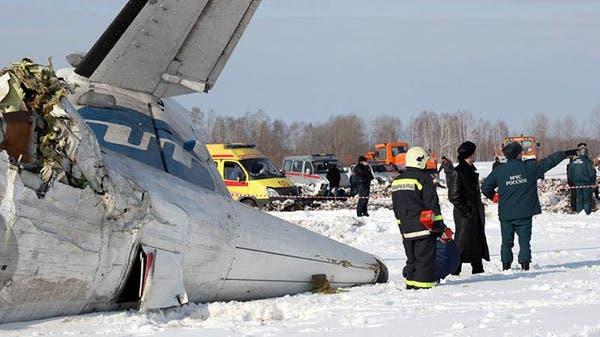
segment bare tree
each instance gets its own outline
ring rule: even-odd
[[[373,120],[371,123],[371,142],[375,144],[382,143],[386,143],[395,142],[401,139],[402,132],[403,128],[402,126],[403,124],[401,119],[390,115],[381,115]]]
[[[354,114],[336,115],[321,123],[294,122],[288,124],[282,120],[273,120],[262,110],[246,114],[240,117],[218,116],[213,112],[206,113],[195,107],[192,114],[193,126],[197,138],[203,141],[220,143],[237,142],[254,143],[278,165],[284,156],[295,154],[332,153],[338,156],[344,163],[348,164],[355,161],[357,156],[371,149],[374,143],[408,140],[411,145],[424,147],[437,153],[456,159],[456,149],[464,140],[471,140],[478,145],[479,160],[492,160],[494,156],[499,155],[504,137],[510,135],[510,131],[505,121],[499,120],[494,123],[484,119],[474,121],[472,113],[465,111],[439,114],[430,110],[422,111],[411,119],[406,130],[407,137],[403,139],[402,119],[389,115],[382,115],[371,121],[369,131],[364,120]],[[544,113],[535,114],[527,123],[527,132],[531,135],[536,136],[543,145],[544,153],[570,148],[580,141],[587,142],[592,153],[596,155],[600,152],[600,106],[591,113],[591,120],[586,123],[587,131],[570,116],[552,120]]]

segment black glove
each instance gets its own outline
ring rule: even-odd
[[[578,155],[578,150],[576,149],[573,149],[565,151],[565,155],[568,157],[573,157]]]

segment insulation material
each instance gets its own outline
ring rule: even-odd
[[[93,134],[66,98],[69,87],[56,76],[51,64],[45,67],[34,63],[30,60],[26,59],[0,71],[0,97],[5,96],[0,104],[2,132],[2,145],[0,149],[6,149],[12,161],[22,162],[27,170],[38,173],[43,185],[37,192],[40,196],[44,195],[54,180],[62,180],[72,186],[83,188],[89,184],[98,192],[102,192],[101,184],[104,175],[99,146]]]

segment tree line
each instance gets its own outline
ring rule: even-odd
[[[270,118],[267,113],[261,110],[239,116],[221,115],[212,111],[206,112],[198,108],[193,108],[192,113],[196,137],[206,143],[228,143],[232,142],[256,144],[259,150],[272,159],[276,165],[280,165],[285,156],[301,154],[326,153],[334,153],[345,165],[355,162],[358,156],[373,149],[374,144],[392,142],[399,140],[406,141],[411,145],[418,145],[437,153],[439,158],[444,155],[456,161],[456,150],[463,141],[470,140],[478,145],[479,161],[491,161],[500,151],[504,137],[524,134],[535,136],[542,145],[542,154],[575,147],[579,142],[587,142],[593,155],[600,155],[600,107],[591,112],[591,118],[581,122],[569,115],[553,119],[544,113],[533,114],[521,128],[510,128],[506,122],[501,119],[494,121],[474,117],[473,113],[466,111],[459,111],[452,113],[439,113],[429,110],[422,111],[411,117],[406,124],[399,116],[386,114],[367,120],[352,113],[335,115],[323,122],[292,122]]]

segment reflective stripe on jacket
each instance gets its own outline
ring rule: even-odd
[[[434,230],[435,234],[440,234],[445,230],[437,193],[432,177],[424,171],[413,168],[407,168],[405,172],[401,173],[392,183],[392,199],[394,212],[401,232],[405,240],[412,240],[431,236],[432,232],[423,226],[420,221],[420,215],[423,210],[432,210],[434,213]]]

